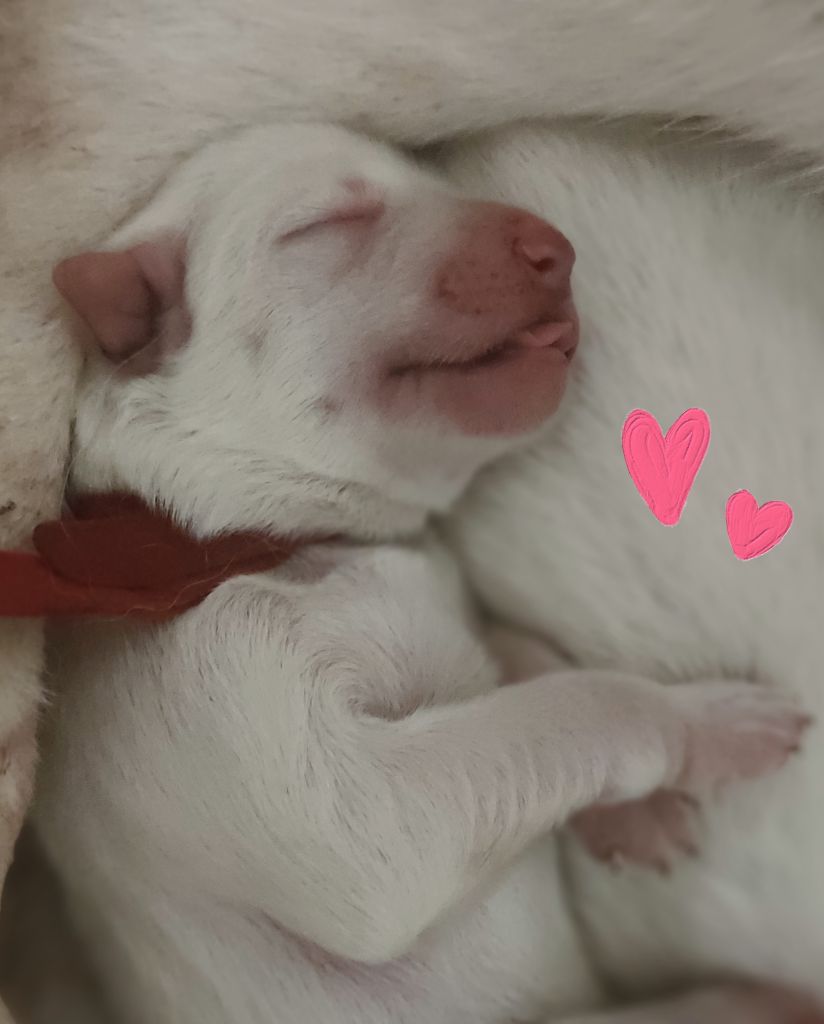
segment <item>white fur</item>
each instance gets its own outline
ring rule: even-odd
[[[577,666],[617,665],[674,681],[709,672],[747,673],[801,697],[817,716],[823,713],[821,608],[824,563],[821,381],[824,377],[824,220],[819,205],[758,179],[716,153],[688,155],[678,143],[655,151],[648,138],[632,143],[618,134],[535,128],[514,129],[457,149],[444,159],[453,179],[472,190],[524,205],[555,220],[577,245],[576,292],[583,323],[580,356],[563,410],[535,449],[486,474],[463,505],[453,531],[456,544],[488,606],[501,617],[555,642]],[[824,747],[816,729],[805,754],[789,771],[707,810],[699,857],[665,881],[633,870],[616,877],[570,844],[572,894],[599,966],[625,990],[641,991],[730,971],[794,982],[822,996],[824,836],[820,808]],[[651,517],[629,479],[619,448],[622,422],[632,408],[647,408],[667,427],[686,407],[706,408],[714,427],[711,446],[678,528],[666,530]],[[760,500],[783,498],[795,508],[795,524],[781,546],[759,560],[742,564],[732,555],[725,532],[726,497],[745,486]]]
[[[468,438],[444,422],[401,420],[372,409],[361,390],[394,330],[432,324],[437,316],[420,284],[448,246],[462,200],[429,174],[374,143],[331,127],[258,129],[208,148],[185,167],[110,245],[131,245],[171,233],[186,237],[191,340],[153,375],[129,378],[93,358],[81,389],[74,482],[78,488],[126,487],[168,507],[199,534],[233,527],[315,532],[333,528],[348,537],[384,540],[376,546],[316,545],[276,572],[235,579],[169,626],[81,624],[56,631],[52,663],[62,689],[47,743],[36,821],[123,1020],[156,1024],[325,1020],[502,1024],[597,1001],[599,993],[564,905],[553,844],[529,845],[584,805],[639,797],[666,783],[697,789],[734,778],[754,750],[766,752],[762,769],[777,766],[797,736],[791,704],[744,684],[707,683],[666,689],[639,677],[608,672],[560,672],[502,688],[454,566],[432,542],[389,544],[447,506],[473,471],[501,451],[503,442]],[[387,209],[368,247],[352,261],[348,226],[316,230],[295,249],[272,240],[327,205],[341,179],[354,175],[382,194]],[[331,393],[340,406],[317,424],[316,406]]]

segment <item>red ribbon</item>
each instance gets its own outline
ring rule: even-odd
[[[309,539],[286,540],[252,532],[225,533],[201,541],[131,494],[98,494],[76,499],[67,517],[39,525],[32,534],[36,553],[0,550],[0,617],[29,617],[78,616],[113,617],[126,616],[157,621],[173,618],[204,600],[220,584],[237,575],[266,571],[278,567]]]

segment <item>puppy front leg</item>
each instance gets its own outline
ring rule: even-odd
[[[379,963],[405,954],[422,934],[536,838],[564,822],[571,813],[593,802],[634,798],[667,784],[689,788],[754,776],[778,767],[797,745],[806,720],[783,697],[747,684],[696,683],[666,688],[639,678],[605,672],[566,672],[513,685],[458,703],[421,709],[394,721],[360,707],[351,689],[326,682],[309,691],[302,725],[291,717],[284,766],[288,775],[270,779],[265,802],[239,828],[246,843],[244,878],[252,884],[247,897],[276,922],[338,956]],[[252,855],[261,869],[249,870]]]
[[[616,870],[625,864],[633,864],[668,874],[674,860],[683,855],[695,856],[698,851],[695,830],[699,802],[691,794],[674,790],[660,789],[633,801],[589,806],[570,820],[570,830],[594,858],[607,862]],[[506,681],[515,682],[543,673],[569,667],[561,656],[536,634],[498,623],[491,623],[485,632],[487,644],[501,667]]]

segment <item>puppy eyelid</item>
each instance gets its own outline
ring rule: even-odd
[[[281,234],[277,239],[278,243],[286,243],[304,236],[313,230],[378,222],[385,212],[385,204],[382,199],[364,197],[346,201]]]

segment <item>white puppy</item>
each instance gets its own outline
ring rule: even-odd
[[[552,842],[529,845],[588,803],[636,798],[664,784],[693,790],[772,770],[796,747],[804,722],[793,703],[747,684],[708,682],[674,689],[605,671],[558,673],[501,689],[454,568],[438,547],[418,536],[431,513],[447,510],[476,470],[536,428],[559,404],[578,329],[569,291],[572,247],[551,225],[512,207],[467,201],[440,180],[382,146],[338,128],[310,126],[252,129],[193,158],[102,251],[62,263],[55,280],[89,328],[95,349],[79,396],[74,491],[128,490],[169,511],[199,537],[242,528],[289,536],[339,535],[339,543],[313,544],[278,571],[235,578],[172,624],[82,623],[58,631],[52,660],[61,691],[45,759],[36,820],[122,1020],[145,1023],[381,1022],[505,1023],[597,1001],[598,991],[565,911]],[[706,994],[711,1020],[749,1019],[752,996],[734,989]],[[767,1005],[764,1021],[786,1020],[781,1001]]]
[[[798,694],[817,716],[823,710],[821,610],[824,587],[823,481],[824,411],[819,390],[824,376],[824,219],[818,205],[755,177],[713,151],[688,157],[679,145],[655,152],[649,138],[634,145],[613,132],[556,131],[543,127],[512,129],[455,150],[445,160],[456,180],[468,188],[549,216],[576,241],[575,285],[582,325],[582,347],[564,409],[538,446],[485,476],[463,506],[455,530],[456,542],[484,599],[500,617],[554,641],[578,666],[615,665],[673,680],[716,672],[751,675]],[[824,995],[821,965],[824,960],[824,829],[820,813],[824,748],[817,732],[802,759],[781,777],[737,794],[709,814],[700,858],[683,864],[673,882],[631,870],[617,878],[573,847],[574,895],[602,969],[626,989],[649,992],[661,985],[741,971],[798,984]],[[634,407],[649,409],[665,428],[691,406],[704,407],[711,419],[714,437],[680,524],[671,531],[654,520],[633,487],[621,456],[622,421]],[[735,559],[725,532],[725,500],[743,487],[761,501],[784,499],[795,509],[794,526],[780,546],[754,562]]]

